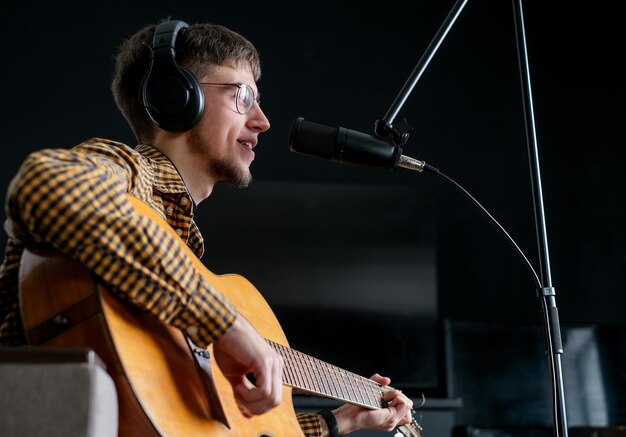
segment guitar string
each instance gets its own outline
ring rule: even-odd
[[[339,388],[343,395],[349,399],[357,402],[360,400],[352,396],[351,398],[349,394],[353,394],[356,388],[358,394],[363,394],[363,390],[359,386],[354,384],[350,380],[354,382],[360,381],[366,392],[369,395],[374,394],[375,401],[366,403],[372,406],[380,406],[380,396],[382,396],[381,386],[376,382],[347,371],[338,367],[329,364],[302,353],[302,352],[291,350],[307,364],[314,365],[318,363],[322,363],[326,364],[327,369],[330,370],[329,376],[334,376],[334,380],[338,382]]]
[[[371,407],[383,407],[381,399],[382,391],[387,388],[381,386],[376,382],[344,370],[302,353],[275,343],[275,348],[277,347],[288,353],[297,357],[297,366],[310,375],[311,373],[311,364],[313,364],[314,371],[319,371],[319,366],[314,365],[318,363],[324,365],[331,370],[330,376],[335,376],[339,375],[341,379],[332,378],[333,385],[337,381],[339,384],[340,396],[347,400]],[[355,387],[361,396],[361,400],[349,394],[354,393]],[[313,385],[305,386],[306,389],[313,389],[314,392],[321,388]],[[348,379],[353,379],[352,385],[347,385]],[[320,391],[320,394],[328,394],[328,392]],[[367,401],[363,396],[364,392]],[[361,386],[357,385],[360,381]]]
[[[307,361],[303,361],[303,355],[292,349],[288,348],[276,343],[270,342],[270,343],[283,357],[286,361],[294,366],[292,370],[300,370],[300,372],[294,372],[298,376],[295,381],[299,387],[315,392],[317,391],[310,382],[310,378],[305,378],[308,371]],[[335,393],[329,393],[332,395],[346,398],[346,394],[340,387],[339,390],[335,390]],[[325,394],[323,391],[319,394]]]
[[[266,340],[284,359],[302,371],[303,375],[297,373],[301,378],[294,378],[288,372],[286,376],[293,380],[287,382],[295,383],[304,389],[324,395],[329,395],[335,397],[340,397],[351,402],[372,407],[380,408],[384,407],[382,396],[385,390],[390,390],[376,382],[333,365],[277,343],[270,340]],[[325,380],[320,373],[320,364],[325,368],[327,374],[335,389],[335,394],[331,388],[327,389],[319,383],[320,379]]]
[[[349,387],[346,386],[345,382],[340,379],[336,378],[336,370],[335,375],[331,372],[327,374],[332,378],[326,378],[332,381],[335,388],[335,393],[331,391],[330,394],[335,394],[337,398],[353,402],[357,401]],[[313,368],[314,369],[319,366],[310,366],[311,362],[301,355],[294,352],[292,352],[297,358],[297,365],[300,371],[306,374],[310,374]],[[314,393],[324,395],[328,395],[329,393],[314,384],[304,385],[304,387]],[[315,369],[313,373],[317,373]]]
[[[277,351],[286,362],[293,366],[285,366],[286,370],[283,374],[284,378],[292,381],[286,381],[321,395],[329,395],[338,400],[343,400],[367,407],[380,408],[385,407],[382,397],[385,390],[391,389],[372,380],[353,373],[280,344],[266,339],[269,344]],[[421,437],[421,426],[413,419],[412,423],[399,427],[407,430],[413,437]],[[335,396],[330,389],[325,389],[319,384],[320,380],[324,381],[329,380],[334,386],[339,385],[339,390],[335,389],[337,395],[341,390],[342,396]],[[327,375],[331,378],[322,378],[320,365],[325,368]],[[355,398],[353,388],[356,388],[356,392],[361,395],[361,401]],[[317,378],[318,382],[315,386],[313,375]],[[297,372],[299,368],[304,374]],[[349,393],[353,393],[353,397],[349,397]],[[363,396],[364,392],[368,401]]]

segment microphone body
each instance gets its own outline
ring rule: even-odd
[[[307,121],[300,117],[295,120],[292,126],[289,137],[289,150],[334,161],[346,165],[383,169],[394,169],[399,165],[402,149],[387,141],[356,131],[341,127],[335,128]]]

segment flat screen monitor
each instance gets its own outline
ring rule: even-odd
[[[291,347],[367,378],[376,372],[391,377],[393,386],[404,390],[433,388],[438,384],[437,359],[437,306],[435,212],[431,193],[409,185],[382,185],[333,183],[277,182],[256,181],[244,191],[222,185],[196,210],[196,221],[201,227],[205,240],[204,264],[215,273],[238,273],[250,280],[269,302],[285,331]]]

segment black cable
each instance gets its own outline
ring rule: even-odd
[[[439,175],[458,189],[467,197],[483,212],[505,237],[513,247],[524,263],[530,272],[536,284],[538,289],[542,288],[541,282],[534,268],[516,242],[496,219],[466,190],[458,183],[443,173],[438,169],[427,164],[424,165],[424,170]]]

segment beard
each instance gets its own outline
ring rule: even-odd
[[[234,185],[238,188],[245,188],[252,182],[252,175],[248,169],[243,169],[234,162],[225,160],[214,160],[209,162],[208,166],[210,172],[218,182],[228,182]]]
[[[248,168],[242,167],[236,159],[226,158],[217,158],[207,157],[206,148],[202,146],[202,142],[195,128],[191,134],[190,151],[194,155],[199,159],[207,161],[205,164],[206,170],[216,182],[227,182],[232,184],[239,188],[245,188],[252,182],[252,176]]]

